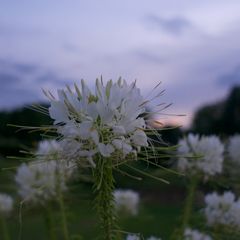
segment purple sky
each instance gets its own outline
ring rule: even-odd
[[[167,90],[161,101],[174,103],[168,112],[179,114],[186,113],[187,117],[169,119],[187,125],[195,109],[205,103],[217,101],[227,94],[232,85],[240,83],[240,1],[213,0],[199,1],[172,0],[168,1],[161,0],[151,1],[128,0],[116,1],[46,0],[37,1],[27,0],[1,1],[0,14],[0,108],[7,109],[44,98],[40,88],[54,89],[84,78],[93,86],[96,77],[103,75],[104,79],[117,79],[120,75],[130,82],[137,78],[138,85],[144,93],[149,92],[158,82],[162,81],[162,88]]]

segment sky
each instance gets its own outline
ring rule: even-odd
[[[43,0],[39,1],[27,0],[16,0],[6,1],[0,0],[0,109],[10,109],[45,99],[41,89],[50,89],[54,91],[83,78],[92,88],[96,78],[102,75],[104,80],[116,80],[121,76],[130,83],[136,79],[138,87],[142,90],[143,95],[147,95],[155,85],[161,81],[160,90],[165,89],[165,94],[158,101],[174,104],[166,111],[172,114],[185,114],[185,117],[172,117],[160,116],[161,120],[186,126],[190,123],[195,111],[204,104],[213,103],[226,97],[232,86],[240,83],[240,1],[205,0],[201,1],[183,0],[150,0],[146,1],[132,0],[110,1],[84,0]]]

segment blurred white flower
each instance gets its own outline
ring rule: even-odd
[[[231,192],[226,192],[222,195],[219,195],[215,192],[212,193],[205,196],[205,202],[206,206],[204,210],[205,215],[207,219],[207,223],[211,226],[217,224],[228,225],[234,227],[240,227],[240,200],[236,201],[235,199],[235,195]]]
[[[141,240],[139,236],[134,234],[129,234],[131,235],[127,235],[126,240]]]
[[[127,236],[126,239],[127,240],[141,240],[140,236],[135,234],[131,234]],[[146,239],[147,240],[161,240],[161,238],[157,238],[157,237],[152,236]]]
[[[213,239],[209,236],[198,231],[199,230],[195,230],[188,228],[186,230],[185,228],[184,236],[184,240],[211,240]]]
[[[58,90],[58,98],[53,97],[52,95],[45,92],[51,102],[49,110],[50,117],[52,118],[59,134],[61,135],[63,143],[60,140],[60,145],[68,144],[71,148],[63,147],[67,152],[68,158],[77,159],[87,165],[86,158],[90,166],[95,166],[94,157],[97,153],[105,157],[112,157],[116,152],[121,155],[120,158],[124,158],[128,154],[136,155],[140,148],[148,146],[148,139],[144,131],[146,127],[145,120],[140,115],[144,113],[146,103],[140,93],[140,91],[136,86],[135,82],[129,85],[124,80],[120,80],[115,83],[109,80],[105,86],[102,81],[96,80],[95,93],[91,92],[83,80],[80,89],[75,83],[75,89]],[[87,156],[83,157],[83,151]]]
[[[198,135],[189,134],[187,137],[179,141],[178,153],[179,157],[178,164],[178,169],[183,172],[193,175],[197,173],[203,174],[206,178],[222,172],[223,157],[224,147],[223,145],[217,136],[203,136],[201,137]]]
[[[49,155],[47,156],[53,155],[59,152],[59,145],[57,141],[55,140],[43,140],[38,143],[38,147],[36,153],[36,155],[44,157],[44,156]]]
[[[149,240],[161,240],[161,238],[157,238],[157,237],[152,236],[146,239]]]
[[[2,193],[0,193],[0,215],[3,214],[7,214],[11,212],[13,208],[13,201],[12,197],[6,194]]]
[[[227,149],[231,160],[234,162],[239,164],[240,166],[240,135],[238,134],[236,135],[235,135],[231,137],[230,137]]]
[[[46,200],[49,200],[57,196],[58,187],[60,191],[64,191],[67,189],[66,182],[72,174],[72,167],[67,165],[64,161],[57,161],[51,160],[49,161],[35,161],[28,164],[23,163],[17,170],[16,177],[15,175],[15,180],[18,186],[18,190],[19,194],[23,200],[30,201],[34,203],[39,203],[44,204]]]
[[[114,193],[114,197],[116,209],[117,211],[130,214],[133,215],[137,215],[138,211],[139,199],[140,201],[139,195],[137,192],[130,190],[115,190]]]

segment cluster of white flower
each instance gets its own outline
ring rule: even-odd
[[[205,215],[207,219],[208,224],[211,226],[217,224],[226,225],[238,228],[240,227],[240,198],[239,200],[235,200],[235,195],[231,192],[226,192],[222,195],[219,195],[215,192],[205,196],[205,200],[206,206],[204,210]]]
[[[126,239],[127,240],[141,240],[141,237],[138,235],[135,234],[131,234],[127,236]],[[147,240],[161,240],[161,238],[157,238],[157,237],[152,236],[146,239]]]
[[[58,100],[50,92],[45,92],[51,103],[49,110],[50,117],[52,118],[59,134],[63,137],[62,148],[67,150],[66,158],[70,159],[78,159],[82,161],[86,159],[91,166],[95,166],[94,161],[94,156],[98,153],[104,157],[109,157],[115,154],[119,154],[124,157],[129,154],[136,154],[142,147],[148,147],[148,140],[144,130],[146,126],[144,118],[139,116],[145,112],[145,106],[146,102],[141,95],[139,90],[136,86],[135,82],[129,85],[120,79],[118,82],[114,83],[110,80],[105,87],[102,81],[96,80],[95,93],[91,92],[82,79],[81,90],[75,83],[75,89],[71,90],[69,87],[65,90],[58,90]]]
[[[133,215],[137,215],[138,211],[139,199],[139,195],[137,192],[130,190],[115,190],[114,193],[114,197],[116,209],[117,211],[130,214]]]
[[[10,213],[12,211],[13,207],[13,201],[12,197],[6,194],[2,193],[0,193],[0,215],[3,214],[5,215],[6,214]]]
[[[238,134],[233,136],[229,139],[228,147],[229,148],[227,148],[230,159],[234,162],[240,164],[240,135]]]
[[[184,240],[211,240],[213,239],[209,236],[198,231],[199,230],[195,230],[188,228],[186,230],[185,228],[184,235]]]
[[[52,160],[48,161],[43,161],[37,160],[27,164],[23,163],[17,170],[16,177],[15,175],[15,180],[18,186],[18,190],[19,194],[23,200],[30,201],[34,203],[43,203],[47,200],[49,200],[56,197],[58,190],[62,191],[66,190],[66,180],[71,176],[72,172],[72,167],[68,165],[62,161],[56,161]]]
[[[221,173],[222,169],[223,159],[224,146],[221,142],[217,136],[208,136],[210,137],[196,135],[190,134],[185,138],[181,140],[180,139],[178,151],[179,158],[178,165],[178,169],[183,172],[189,173],[192,175],[199,173],[203,174],[206,178],[214,175],[218,173]]]

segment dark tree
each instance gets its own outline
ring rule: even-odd
[[[219,102],[215,104],[205,106],[201,108],[197,111],[193,120],[192,127],[191,131],[206,135],[210,134],[227,135],[231,135],[235,133],[240,133],[240,87],[236,86],[231,90],[229,95],[226,100]]]
[[[41,140],[41,136],[39,132],[31,133],[25,130],[18,131],[20,128],[10,127],[9,128],[8,124],[20,125],[25,126],[33,126],[40,127],[38,126],[48,125],[51,123],[50,118],[46,115],[40,113],[27,108],[21,108],[10,112],[6,111],[0,112],[0,153],[3,155],[16,155],[20,149],[27,147],[32,147],[36,145],[37,141]]]

